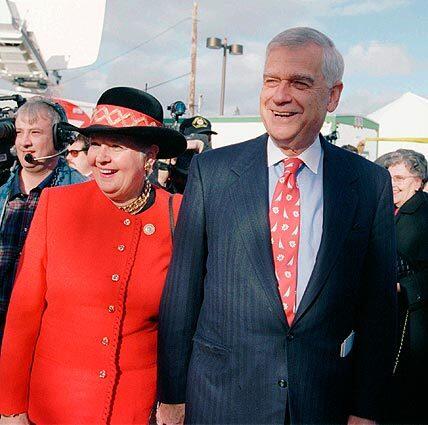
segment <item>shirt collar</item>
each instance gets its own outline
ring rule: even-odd
[[[297,156],[297,158],[301,159],[304,163],[314,174],[318,174],[320,164],[322,155],[322,149],[319,136],[317,136],[315,140],[307,149]],[[267,144],[267,166],[269,167],[274,165],[288,158],[275,143],[271,137],[269,136]]]
[[[12,199],[19,195],[21,192],[21,191],[19,183],[19,171],[15,173],[11,183],[10,195],[10,199]]]
[[[23,193],[20,187],[20,183],[19,174],[22,167],[19,167],[16,172],[12,181],[10,195],[10,199],[14,198],[22,193]],[[39,185],[31,190],[31,192],[34,191],[40,191],[47,187],[52,183],[53,179],[54,176],[57,171],[57,166]]]

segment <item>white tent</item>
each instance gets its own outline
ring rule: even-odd
[[[369,118],[379,123],[379,137],[402,138],[428,138],[428,99],[409,92],[407,92],[397,99],[369,115]],[[401,148],[412,149],[421,152],[428,158],[428,143],[417,143],[401,141],[398,142],[387,141],[383,142],[379,142],[378,156]]]

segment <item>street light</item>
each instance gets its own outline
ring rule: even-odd
[[[223,41],[219,38],[213,37],[208,37],[206,43],[206,47],[212,49],[218,49],[223,48],[222,78],[221,88],[220,105],[220,116],[224,115],[224,109],[225,89],[226,67],[226,61],[227,53],[234,55],[243,55],[243,46],[239,44],[235,44],[227,45],[227,38],[224,38]]]

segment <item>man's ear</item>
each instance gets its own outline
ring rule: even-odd
[[[343,88],[343,84],[341,81],[337,81],[330,90],[330,94],[329,101],[327,105],[327,111],[331,113],[332,112],[337,108]]]

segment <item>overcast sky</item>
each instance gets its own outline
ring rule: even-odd
[[[428,18],[428,4],[423,0],[199,0],[199,8],[196,94],[203,96],[201,113],[212,116],[218,114],[222,55],[220,50],[205,49],[205,41],[208,36],[227,37],[230,43],[244,44],[244,56],[228,56],[225,110],[225,115],[231,115],[238,106],[242,115],[257,114],[265,46],[273,36],[287,28],[295,26],[312,26],[331,37],[345,58],[345,87],[338,112],[345,113],[368,114],[408,91],[428,98],[428,45],[427,40]],[[118,85],[132,86],[144,89],[146,83],[151,87],[189,72],[192,0],[107,0],[103,34],[98,60],[92,66],[63,72],[60,96],[94,103],[106,88]],[[149,90],[165,106],[179,99],[187,102],[189,81],[187,76]],[[128,54],[120,55],[140,44],[139,48]],[[118,55],[122,56],[106,65],[102,64]]]

